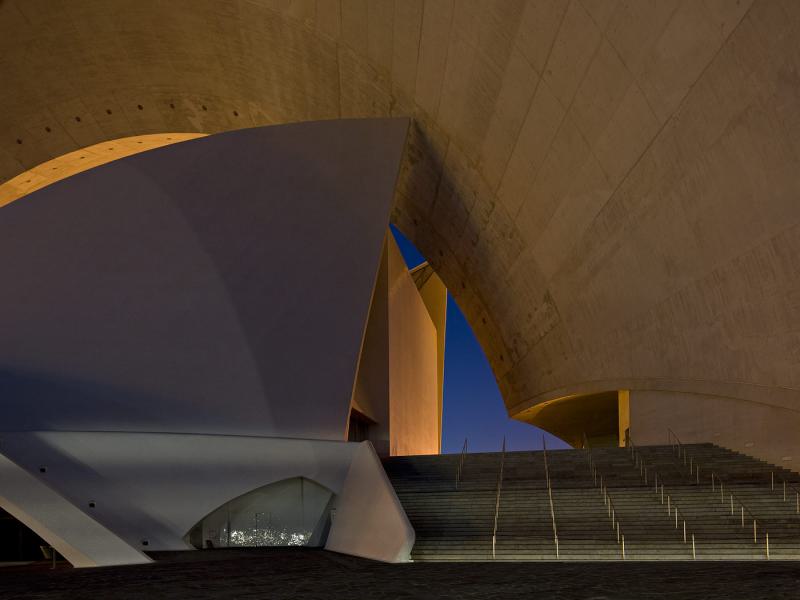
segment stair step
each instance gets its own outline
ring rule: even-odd
[[[587,450],[564,450],[547,452],[553,502],[552,517],[542,452],[465,454],[458,486],[455,479],[462,456],[454,455],[391,457],[383,465],[417,534],[411,558],[418,561],[515,561],[556,560],[553,532],[553,515],[559,539],[559,560],[622,560],[622,545],[618,542],[624,535],[626,560],[692,560],[691,535],[695,537],[695,560],[758,560],[766,558],[766,532],[770,538],[770,559],[800,560],[800,475],[712,444],[682,445],[680,456],[673,446],[645,446],[637,449],[643,465],[635,463],[628,448],[592,449],[591,455],[613,508],[613,514],[590,469]],[[504,463],[496,532],[497,485],[500,462]],[[753,539],[753,519],[756,523],[756,543]],[[495,537],[495,557],[492,553],[492,533]],[[682,541],[685,520],[687,541]],[[675,519],[676,506],[678,511],[678,528]],[[785,501],[783,480],[787,482]]]

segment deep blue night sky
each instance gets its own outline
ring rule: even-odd
[[[499,451],[505,435],[507,450],[542,449],[542,430],[508,418],[500,393],[488,362],[469,325],[452,297],[448,293],[448,303],[444,376],[443,429],[442,452],[447,453],[460,452],[465,438],[468,438],[468,448],[470,452]],[[392,231],[409,268],[421,264],[425,259],[407,239],[392,225]],[[548,448],[569,448],[564,442],[550,434],[546,434]]]

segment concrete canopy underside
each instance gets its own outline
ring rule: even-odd
[[[510,413],[524,419],[525,409],[555,397],[620,389],[664,390],[742,399],[798,415],[800,408],[800,212],[797,208],[800,119],[799,39],[800,3],[788,0],[618,2],[614,0],[499,1],[219,1],[109,3],[104,0],[70,2],[0,1],[0,182],[53,157],[104,140],[156,132],[214,132],[263,124],[344,117],[413,116],[416,122],[401,174],[392,219],[426,255],[468,317],[490,361]]]

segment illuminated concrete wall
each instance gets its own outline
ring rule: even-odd
[[[448,295],[447,290],[441,279],[427,261],[410,271],[425,306],[436,330],[437,348],[438,406],[439,435],[441,448],[444,380],[444,373]]]
[[[430,261],[458,302],[486,352],[511,416],[549,399],[618,389],[668,391],[743,399],[797,412],[800,408],[800,315],[800,236],[797,83],[800,3],[790,0],[620,2],[615,0],[403,1],[238,2],[141,0],[114,8],[102,0],[54,3],[6,0],[0,4],[0,53],[4,56],[0,97],[0,181],[49,159],[104,140],[156,132],[215,132],[259,124],[358,116],[410,115],[416,121],[401,173],[392,219]]]
[[[439,427],[439,391],[437,343],[437,332],[428,312],[396,243],[390,238],[388,247],[389,341],[389,373],[390,451],[390,455],[435,454],[439,452],[441,441]]]
[[[353,398],[352,408],[371,420],[368,436],[381,455],[406,455],[439,453],[441,445],[441,402],[444,344],[444,314],[439,323],[434,323],[429,308],[406,264],[392,235],[388,232],[375,286]],[[439,295],[428,289],[428,298],[435,308],[446,301],[446,291],[442,286]]]
[[[621,431],[619,426],[624,425],[625,413],[619,410],[623,408],[618,391],[609,391],[593,394],[563,398],[541,403],[524,413],[524,421],[549,432],[576,448],[585,447],[587,442],[590,447],[614,447],[620,445],[620,438],[624,439],[624,427]]]
[[[202,133],[161,133],[132,136],[103,142],[61,155],[36,166],[0,184],[0,207],[55,182],[106,163],[156,148],[204,136]]]

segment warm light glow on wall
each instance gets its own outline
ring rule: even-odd
[[[0,186],[0,207],[53,183],[94,167],[128,156],[152,149],[188,140],[206,136],[204,133],[159,133],[121,138],[96,144],[61,156],[41,164],[18,175]]]

